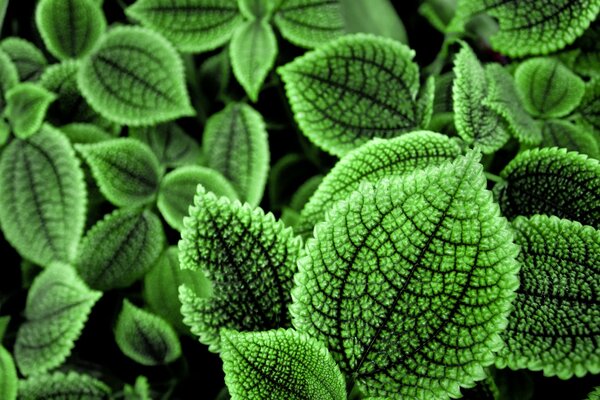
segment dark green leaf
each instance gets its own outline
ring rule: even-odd
[[[240,11],[244,17],[250,20],[259,19],[269,19],[270,17],[276,2],[280,0],[238,0],[238,4]]]
[[[192,137],[188,136],[180,126],[174,123],[167,123],[159,125],[146,127],[131,128],[129,131],[130,136],[143,142],[150,147],[162,165],[166,167],[177,167],[189,164],[196,164],[200,161],[201,151],[199,145]]]
[[[65,373],[58,372],[53,374],[48,374],[36,375],[26,380],[19,381],[18,400],[25,400],[52,399],[63,400],[109,400],[111,391],[110,388],[102,382],[90,376],[73,372]]]
[[[40,85],[33,83],[23,83],[16,85],[6,92],[6,102],[7,104],[5,112],[15,135],[20,138],[25,139],[36,133],[40,128],[45,118],[49,105],[56,99],[56,95],[50,92]]]
[[[20,82],[37,80],[47,66],[47,61],[42,52],[29,41],[16,37],[10,37],[0,41],[0,49],[4,51],[11,59],[16,67],[18,72]]]
[[[547,120],[543,122],[542,135],[542,141],[539,147],[559,147],[585,154],[596,159],[600,159],[600,152],[598,144],[592,133],[588,132],[586,129],[565,120]]]
[[[19,80],[18,72],[16,66],[8,55],[0,47],[0,113],[5,109],[6,103],[5,97],[7,92],[16,85],[18,84]]]
[[[600,142],[600,77],[596,77],[588,82],[585,87],[585,93],[577,110],[580,120],[587,128],[595,133],[596,140]]]
[[[0,344],[0,398],[4,400],[16,400],[17,396],[18,378],[17,373],[11,354]]]

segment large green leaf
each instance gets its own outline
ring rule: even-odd
[[[19,80],[18,72],[16,66],[8,55],[0,47],[0,112],[2,112],[7,104],[5,99],[7,91],[13,87],[18,84]]]
[[[79,163],[69,142],[61,132],[45,124],[39,133],[26,140],[15,139],[3,151],[0,160],[0,221],[5,237],[22,256],[42,266],[47,266],[53,261],[69,262],[74,258],[84,226],[86,205],[86,192],[82,171]]]
[[[0,344],[0,397],[4,400],[16,400],[17,396],[18,376],[11,354]]]
[[[73,267],[65,264],[55,263],[36,277],[28,293],[25,315],[26,320],[20,327],[18,332],[14,350],[16,362],[22,374],[27,376],[41,373],[54,368],[62,364],[70,353],[88,318],[93,305],[98,301],[102,294],[96,291],[90,290],[77,275]]]
[[[11,59],[16,67],[18,72],[20,82],[30,81],[34,81],[38,79],[47,65],[47,60],[41,51],[34,45],[30,42],[21,38],[15,37],[8,37],[0,42],[0,49],[4,51]]]
[[[143,24],[159,32],[172,42],[178,49],[188,52],[201,52],[215,49],[226,43],[243,20],[238,8],[238,0],[190,0],[184,1],[162,0],[138,0],[126,10],[127,15],[138,20]]]
[[[323,343],[297,331],[280,329],[271,331],[239,333],[231,330],[223,330],[221,334],[223,349],[221,354],[226,383],[232,400],[258,399],[267,400],[293,399],[322,400],[347,400],[344,379],[338,367]]]
[[[520,284],[507,329],[502,337],[507,345],[500,350],[496,363],[501,368],[508,366],[513,369],[527,368],[533,370],[542,370],[546,376],[557,376],[566,380],[575,375],[580,377],[588,373],[600,374],[600,348],[597,344],[600,339],[600,309],[597,305],[600,291],[600,232],[588,226],[583,226],[577,222],[540,215],[529,218],[519,217],[513,221],[516,243],[522,247],[518,259],[521,263]]]
[[[49,399],[73,400],[77,399],[84,400],[109,400],[111,391],[107,385],[91,376],[72,372],[65,373],[57,372],[58,373],[36,375],[26,380],[19,381],[18,398],[22,400]]]
[[[296,262],[301,246],[301,240],[293,235],[292,231],[274,218],[272,214],[264,214],[261,208],[254,209],[250,206],[207,192],[200,185],[189,215],[184,222],[185,226],[179,246],[181,266],[205,274],[213,286],[213,295],[208,298],[201,298],[184,285],[180,290],[180,297],[185,324],[191,327],[191,331],[200,337],[201,342],[208,344],[211,351],[219,351],[219,329],[226,328],[247,331],[266,330],[289,325],[288,305],[291,301],[290,292],[293,285],[293,275],[296,270]]]
[[[594,137],[594,135],[584,128],[565,120],[547,120],[543,122],[542,135],[542,141],[539,147],[559,147],[585,154],[596,159],[600,159],[599,143]]]
[[[318,146],[331,153],[340,156],[361,145],[374,137],[390,138],[428,125],[433,100],[433,84],[426,85],[425,94],[419,100],[419,72],[417,64],[412,61],[414,52],[404,45],[391,39],[362,34],[357,34],[344,37],[310,52],[279,69],[296,120],[305,135]]]
[[[145,28],[129,26],[114,27],[104,36],[91,54],[83,61],[77,77],[80,90],[90,105],[103,116],[118,123],[135,126],[153,124],[196,114],[190,103],[185,85],[183,65],[179,55],[169,42],[157,33]]]
[[[40,85],[33,83],[22,83],[16,85],[6,93],[6,101],[7,105],[5,111],[7,117],[10,123],[15,136],[25,139],[36,133],[40,128],[45,118],[47,110],[52,102],[56,99],[56,95],[50,92]]]
[[[177,167],[189,164],[196,164],[200,161],[201,151],[199,145],[192,137],[188,136],[180,126],[174,123],[160,124],[162,125],[132,128],[128,131],[130,136],[141,141],[150,147],[162,165],[166,167]]]
[[[502,347],[500,333],[504,329],[518,282],[517,275],[519,266],[515,259],[518,247],[513,244],[510,228],[486,187],[486,180],[475,152],[439,167],[431,167],[403,177],[385,178],[376,184],[365,183],[346,200],[338,202],[328,214],[326,221],[315,228],[315,239],[310,239],[300,260],[291,310],[295,328],[325,342],[348,379],[358,384],[365,394],[390,399],[410,398],[423,399],[458,397],[460,386],[469,387],[485,376],[484,367],[494,362],[494,352]]]

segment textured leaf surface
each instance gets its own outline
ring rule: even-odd
[[[301,246],[301,240],[293,235],[292,231],[274,218],[272,214],[264,214],[261,208],[254,209],[248,205],[217,196],[199,187],[188,218],[184,221],[185,226],[179,246],[181,267],[204,273],[213,284],[213,295],[209,298],[200,298],[184,285],[180,290],[184,322],[213,351],[219,351],[219,329],[228,328],[243,331],[266,330],[289,325],[288,305],[291,301],[290,292],[293,285],[293,275],[296,269],[296,262]]]
[[[160,220],[153,212],[131,209],[121,209],[113,212],[97,223],[88,231],[82,242],[76,264],[79,274],[90,286],[99,290],[105,290],[130,286],[135,281],[143,276],[151,267],[162,251],[165,240]]]
[[[4,347],[0,345],[0,398],[7,400],[16,400],[17,396],[18,378],[16,369],[11,355]]]
[[[57,130],[45,124],[40,132],[27,140],[16,139],[5,148],[0,159],[0,221],[5,237],[22,256],[42,266],[47,266],[53,261],[69,262],[73,259],[84,227],[86,203],[86,190],[80,165],[67,139]]]
[[[545,148],[526,151],[520,154],[508,164],[500,174],[507,182],[496,185],[494,191],[502,210],[503,215],[510,219],[520,215],[527,216],[538,214],[554,215],[558,217],[575,221],[598,228],[600,224],[600,165],[597,160],[588,158],[584,155],[557,148]]]
[[[412,60],[414,52],[404,45],[390,39],[361,34],[356,34],[344,37],[296,59],[279,70],[285,84],[287,94],[297,122],[305,135],[318,146],[331,153],[340,156],[375,137],[389,138],[425,125],[424,110],[417,98],[419,87],[419,68]],[[432,98],[424,102],[431,107]]]
[[[506,345],[499,353],[496,363],[501,368],[508,366],[513,369],[527,368],[533,370],[542,370],[546,376],[557,376],[566,380],[575,375],[580,377],[588,373],[596,374],[600,372],[600,348],[597,344],[600,338],[600,309],[598,305],[600,294],[600,232],[588,226],[583,226],[577,222],[546,216],[538,215],[530,218],[519,217],[513,221],[516,243],[522,247],[518,259],[521,263],[520,284],[507,329],[503,336]]]
[[[127,14],[135,19],[140,20],[142,24],[155,30],[163,35],[172,42],[178,49],[188,52],[201,52],[215,49],[226,43],[243,20],[238,8],[238,0],[193,0],[183,1],[161,0],[138,0],[126,10]]]
[[[307,335],[291,330],[279,330],[241,333],[230,330],[223,330],[221,335],[223,346],[222,357],[224,364],[225,378],[232,400],[253,399],[275,400],[284,399],[345,400],[346,396],[344,379],[337,365],[323,344]]]
[[[562,120],[548,120],[544,122],[542,130],[542,141],[539,147],[559,147],[585,154],[596,159],[600,159],[600,152],[597,141],[591,133],[585,129],[568,121]]]
[[[113,204],[124,207],[145,204],[154,200],[157,193],[162,172],[157,158],[148,146],[133,138],[119,138],[92,144],[82,144],[76,145],[76,149],[81,153],[89,165],[103,195]]]
[[[19,381],[19,399],[24,400],[43,399],[80,400],[108,400],[111,392],[109,387],[102,382],[88,375],[80,374],[74,372],[64,373],[58,372],[53,374],[47,374],[37,375],[25,380]]]
[[[51,102],[55,100],[56,96],[41,86],[33,83],[23,83],[15,86],[6,93],[6,98],[7,106],[5,111],[14,133],[18,137],[23,139],[27,138],[37,132],[40,128],[45,118],[46,113]]]
[[[84,96],[90,105],[103,116],[118,123],[135,126],[150,125],[186,116],[194,115],[185,85],[183,68],[180,56],[168,41],[158,34],[145,28],[129,26],[112,28],[102,39],[90,56],[83,61],[78,74],[78,84]]]
[[[263,83],[268,74],[274,65],[278,49],[275,35],[269,23],[263,19],[257,19],[246,22],[236,30],[232,38],[229,52],[231,59],[231,63],[234,74],[252,101],[256,102]]]
[[[119,347],[124,354],[138,363],[149,366],[160,365],[170,363],[181,356],[181,347],[178,336],[171,326],[163,319],[147,311],[141,309],[133,305],[129,301],[125,300],[115,328],[115,339]]]
[[[459,386],[469,387],[485,376],[483,367],[494,362],[493,352],[502,346],[499,334],[504,328],[517,285],[516,247],[506,220],[500,217],[499,210],[486,186],[486,179],[474,153],[439,167],[431,167],[406,176],[380,180],[376,185],[365,183],[345,201],[338,202],[324,223],[316,226],[315,239],[310,240],[300,260],[291,310],[295,328],[326,343],[343,372],[362,387],[365,394],[390,399],[410,398],[427,399],[459,396]]]
[[[60,131],[63,132],[72,144],[85,144],[96,143],[113,139],[111,135],[95,125],[80,123],[73,123],[60,127]]]
[[[595,132],[596,137],[600,142],[600,76],[591,80],[586,84],[585,93],[579,106],[578,111],[580,118],[584,124],[586,126]]]
[[[19,80],[18,72],[16,66],[6,52],[0,49],[0,112],[4,110],[6,103],[5,97],[8,90],[18,84]]]
[[[461,149],[457,143],[446,136],[432,132],[424,131],[417,131],[389,140],[374,140],[360,147],[343,158],[336,165],[325,177],[323,182],[302,210],[300,220],[294,230],[299,234],[305,236],[310,235],[316,223],[325,219],[325,212],[338,201],[347,198],[353,191],[357,190],[363,181],[374,183],[387,176],[400,176],[418,169],[441,164],[446,161],[451,161],[461,153]]]
[[[214,193],[218,196],[224,196],[232,200],[238,199],[238,195],[230,183],[217,171],[207,168],[199,166],[188,166],[181,167],[167,174],[161,182],[158,198],[157,205],[161,213],[170,226],[179,231],[184,230],[183,218],[188,215],[189,209],[193,202],[197,187],[200,183],[206,190]]]
[[[79,58],[88,54],[104,32],[106,28],[106,20],[99,5],[92,0],[41,0],[37,6],[35,16],[36,24],[46,47],[50,53],[59,59]]]
[[[204,132],[202,145],[207,166],[221,173],[234,187],[242,200],[254,205],[258,205],[263,195],[269,166],[269,151],[267,133],[262,116],[251,107],[243,103],[232,103],[223,110],[213,115],[208,121]]]
[[[0,48],[10,57],[17,69],[20,82],[33,81],[38,79],[47,65],[47,60],[41,51],[29,41],[15,37],[10,37],[0,41]]]
[[[196,164],[200,159],[201,150],[197,142],[191,137],[187,135],[183,129],[174,123],[168,123],[155,126],[132,128],[129,132],[130,136],[139,140],[148,145],[152,150],[162,165],[168,167],[176,167],[188,164]]]
[[[100,292],[90,290],[78,276],[73,268],[69,265],[57,263],[42,272],[34,281],[28,293],[25,315],[26,320],[19,328],[15,345],[15,358],[20,371],[26,376],[45,372],[62,364],[70,353],[86,322],[93,306],[101,296]]]

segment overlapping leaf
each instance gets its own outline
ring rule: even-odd
[[[407,45],[408,41],[406,30],[393,4],[390,0],[339,0],[346,33],[370,33],[381,36],[391,38]]]
[[[25,380],[20,380],[19,385],[18,398],[23,400],[42,399],[67,399],[106,400],[110,398],[111,389],[105,384],[89,375],[72,372],[65,373],[57,372],[58,373],[36,375]]]
[[[25,139],[36,133],[40,128],[45,118],[49,105],[56,99],[56,95],[50,92],[43,87],[33,83],[23,83],[16,85],[6,93],[6,100],[7,104],[5,112],[15,135],[20,138]]]
[[[18,376],[11,354],[0,344],[0,398],[7,400],[16,400],[17,396]]]
[[[82,123],[73,123],[60,127],[60,131],[63,132],[72,144],[87,144],[96,143],[113,139],[114,137],[95,125]]]
[[[37,80],[47,66],[47,60],[41,51],[29,41],[16,37],[10,37],[0,41],[0,49],[4,51],[11,59],[16,67],[18,72],[20,82]]]
[[[577,109],[580,119],[586,127],[595,132],[596,139],[600,142],[600,76],[589,81],[586,85],[585,92],[578,109]]]
[[[7,91],[16,85],[19,81],[18,72],[15,65],[9,56],[0,48],[0,112],[3,111],[6,105],[6,101],[5,99]]]
[[[180,126],[174,123],[168,123],[154,126],[131,128],[129,131],[129,135],[147,144],[152,150],[162,165],[166,167],[176,167],[189,164],[195,164],[199,162],[201,151],[198,144],[192,137],[188,136]]]
[[[134,386],[126,385],[124,389],[124,396],[125,400],[152,400],[150,388],[148,380],[145,376],[137,376]]]
[[[445,33],[447,28],[455,14],[458,0],[425,0],[420,6],[418,10],[420,14],[426,18],[433,27],[434,27],[439,31]]]
[[[559,147],[585,154],[596,159],[600,159],[600,154],[599,145],[593,134],[584,128],[565,120],[547,120],[543,122],[542,135],[542,141],[539,147]]]

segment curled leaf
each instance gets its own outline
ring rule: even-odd
[[[33,83],[23,83],[16,85],[6,93],[6,100],[7,104],[5,112],[14,132],[15,136],[24,139],[36,133],[41,127],[50,104],[56,99],[56,96],[41,86]]]

